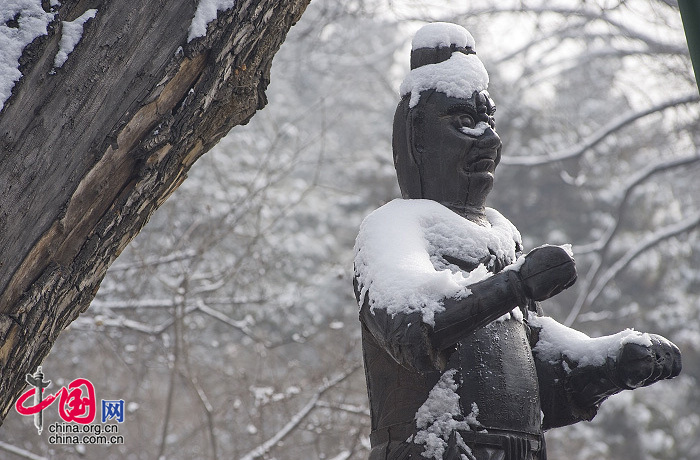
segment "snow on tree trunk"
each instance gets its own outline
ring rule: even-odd
[[[147,221],[149,217],[183,181],[192,164],[234,126],[246,123],[264,104],[272,59],[292,25],[298,20],[310,0],[242,0],[217,4],[209,0],[156,2],[125,0],[102,0],[88,5],[98,11],[87,13],[84,2],[66,0],[52,10],[48,2],[43,2],[45,12],[53,17],[44,32],[25,47],[17,66],[23,77],[15,82],[0,114],[0,424],[25,386],[24,375],[34,371],[50,350],[59,333],[89,306],[109,266]],[[190,29],[201,30],[201,24],[191,25],[197,5],[223,9],[207,26],[206,35],[188,40]],[[21,12],[4,25],[21,30],[24,24]]]

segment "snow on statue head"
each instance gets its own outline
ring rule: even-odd
[[[422,198],[437,201],[463,215],[482,215],[485,200],[493,185],[493,174],[500,159],[501,141],[495,131],[495,106],[487,91],[489,78],[485,68],[474,52],[475,42],[470,33],[461,26],[445,23],[431,23],[417,31],[412,43],[411,69],[400,88],[402,99],[398,106],[394,119],[393,138],[394,162],[403,198]]]

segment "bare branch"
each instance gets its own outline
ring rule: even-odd
[[[168,432],[173,404],[173,400],[175,388],[175,380],[178,368],[182,346],[181,340],[182,330],[182,319],[184,315],[182,313],[183,305],[176,305],[174,308],[174,318],[173,322],[174,328],[174,340],[172,357],[169,361],[170,373],[166,401],[166,405],[161,436],[157,458],[160,459],[164,458],[165,451],[167,444]],[[182,300],[183,304],[185,299],[184,293],[186,292],[186,279],[182,285],[183,292]]]
[[[191,367],[189,356],[189,344],[186,344],[183,348],[185,371],[183,375],[189,382],[196,393],[199,401],[204,411],[207,422],[207,426],[212,454],[212,459],[217,460],[218,456],[217,451],[217,441],[214,420],[214,408],[201,385],[200,385],[197,377]]]
[[[328,402],[324,401],[318,401],[317,406],[326,408],[345,412],[370,417],[370,412],[368,408],[363,406],[359,406],[347,404],[332,404]]]
[[[576,248],[576,254],[583,254],[597,252],[596,257],[580,285],[579,294],[575,303],[563,324],[571,326],[581,311],[590,293],[590,289],[601,269],[611,244],[620,227],[630,197],[635,188],[654,175],[671,169],[689,165],[700,161],[700,154],[696,153],[695,155],[685,157],[670,161],[661,162],[651,165],[634,176],[624,188],[625,192],[617,208],[617,216],[614,222],[599,241]]]
[[[328,460],[346,460],[350,458],[352,454],[352,451],[344,450],[337,455]]]
[[[33,453],[24,449],[17,447],[2,441],[0,441],[0,449],[5,451],[16,455],[20,457],[32,460],[48,460],[47,457],[40,456]]]
[[[638,247],[631,249],[605,272],[585,299],[586,303],[590,304],[594,302],[606,286],[625,268],[636,258],[641,254],[665,240],[689,231],[700,225],[700,212],[690,218],[664,228],[647,238]],[[575,318],[574,310],[569,316]],[[567,324],[570,324],[568,317]]]

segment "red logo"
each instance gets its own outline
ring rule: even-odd
[[[58,410],[59,414],[62,419],[67,422],[74,422],[82,424],[88,424],[94,421],[96,414],[96,402],[94,386],[88,379],[82,378],[78,378],[69,383],[69,385],[63,387],[57,392],[43,398],[43,389],[41,387],[42,397],[36,399],[35,395],[37,387],[32,388],[26,391],[17,401],[15,407],[18,413],[22,415],[27,415],[38,414],[49,406],[58,398]],[[30,398],[34,398],[35,404],[27,407],[23,404]]]

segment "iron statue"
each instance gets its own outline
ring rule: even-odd
[[[485,205],[501,155],[501,140],[495,130],[495,104],[487,90],[488,76],[475,52],[474,38],[463,28],[455,24],[435,23],[422,27],[413,40],[410,72],[403,84],[393,126],[393,158],[402,197],[387,204],[364,219],[356,244],[354,288],[360,309],[364,361],[371,412],[371,460],[403,459],[540,460],[547,458],[543,431],[594,418],[601,403],[613,394],[677,376],[682,368],[679,348],[661,336],[628,330],[612,336],[591,338],[545,316],[539,303],[570,287],[576,280],[576,266],[569,247],[545,245],[525,253],[519,232],[503,215]]]

